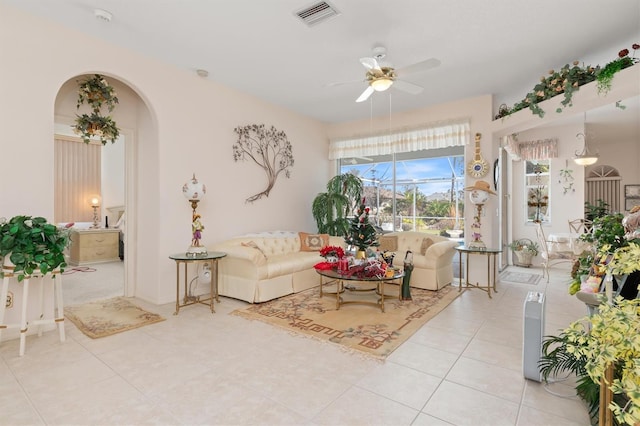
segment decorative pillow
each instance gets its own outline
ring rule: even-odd
[[[253,241],[248,241],[250,242],[241,242],[241,245],[245,247],[249,247],[258,250],[266,259],[267,257],[263,250]]]
[[[425,255],[428,248],[433,244],[433,240],[430,238],[424,238],[421,245],[421,249],[420,251],[422,255]]]
[[[299,232],[300,240],[300,251],[318,251],[329,243],[329,234],[311,234],[303,232]]]
[[[398,239],[397,235],[391,236],[386,236],[382,236],[378,238],[379,245],[378,249],[382,252],[387,251],[398,251]]]

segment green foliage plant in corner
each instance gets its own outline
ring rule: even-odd
[[[318,228],[318,232],[325,233],[335,236],[346,236],[350,228],[350,224],[348,217],[356,206],[356,203],[360,201],[363,190],[362,179],[351,173],[337,175],[330,179],[326,186],[326,192],[318,194],[313,201],[312,206],[312,214],[316,223]]]
[[[13,263],[13,271],[19,282],[34,274],[46,274],[60,268],[62,272],[66,265],[64,251],[69,241],[67,229],[61,229],[52,224],[47,223],[46,219],[42,217],[20,216],[15,216],[8,221],[0,217],[0,257],[5,265]],[[0,276],[4,277],[4,272],[0,272]]]

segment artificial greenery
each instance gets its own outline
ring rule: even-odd
[[[586,359],[582,357],[578,357],[573,351],[568,351],[568,345],[576,343],[570,343],[567,330],[560,332],[559,336],[545,336],[542,343],[542,354],[538,364],[542,377],[545,382],[549,382],[550,378],[554,379],[566,373],[575,375],[577,379],[575,388],[577,396],[584,400],[588,407],[590,415],[592,419],[597,419],[598,415],[599,401],[599,384],[591,379],[587,373],[586,368]]]
[[[326,233],[335,236],[346,236],[350,228],[348,217],[353,211],[357,203],[361,198],[363,190],[363,185],[361,179],[355,175],[350,173],[346,173],[335,176],[329,180],[326,186],[326,192],[318,194],[313,201],[312,206],[312,214],[318,228],[318,233]]]
[[[519,239],[521,240],[516,240],[509,244],[510,249],[517,252],[529,252],[534,256],[538,255],[539,251],[539,247],[537,243],[532,241],[528,239]]]
[[[64,251],[68,244],[68,232],[48,223],[44,217],[21,216],[15,216],[8,221],[0,218],[0,257],[4,259],[7,255],[14,266],[13,272],[17,274],[18,282],[35,273],[45,274],[60,268],[62,272],[66,264],[65,262]],[[0,275],[5,276],[2,271]]]
[[[76,123],[74,128],[76,133],[80,134],[85,143],[89,143],[91,137],[99,137],[103,145],[109,140],[114,144],[119,136],[119,130],[116,124],[110,116],[104,117],[94,112],[90,115],[84,114],[77,116]]]
[[[77,115],[75,123],[72,127],[74,132],[82,137],[84,143],[89,143],[92,137],[97,137],[104,146],[108,140],[115,143],[120,133],[118,128],[111,116],[102,114],[102,108],[105,107],[110,112],[114,111],[115,105],[119,103],[115,90],[102,75],[96,74],[91,78],[89,78],[80,83],[78,91],[77,110],[85,103],[92,109],[91,115],[87,114]]]
[[[363,251],[372,246],[378,246],[379,244],[376,230],[370,222],[369,217],[370,208],[365,206],[365,198],[363,198],[357,210],[356,215],[350,220],[350,229],[348,234],[345,238],[345,244],[355,246],[361,251]]]
[[[501,105],[495,119],[504,117],[526,108],[530,109],[533,114],[543,117],[545,112],[538,104],[563,93],[564,98],[561,102],[561,107],[557,108],[556,112],[562,112],[563,108],[572,105],[573,94],[583,85],[597,80],[598,93],[606,93],[611,87],[611,81],[616,73],[637,63],[639,59],[635,58],[635,51],[640,49],[640,45],[633,43],[634,56],[628,57],[629,49],[624,49],[619,52],[618,58],[602,67],[598,66],[585,65],[581,66],[579,61],[574,61],[572,65],[566,64],[559,70],[550,70],[548,76],[541,77],[540,82],[520,101],[515,104],[511,108],[505,105]]]
[[[597,218],[605,216],[609,213],[609,204],[601,199],[597,199],[596,204],[591,204],[588,202],[584,202],[585,210],[585,219],[592,222]]]
[[[623,424],[636,425],[640,423],[640,361],[640,305],[640,299],[627,300],[619,296],[612,304],[602,303],[591,317],[574,322],[564,332],[566,336],[566,351],[583,363],[589,378],[595,383],[600,383],[608,367],[614,367],[614,382],[604,384],[614,393],[614,400],[607,409],[611,409],[617,421]]]

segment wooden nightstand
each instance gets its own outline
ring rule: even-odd
[[[70,250],[70,257],[69,261],[71,265],[82,265],[92,263],[97,263],[119,261],[119,229],[87,229],[85,230],[76,230],[72,231],[70,237],[71,241]]]

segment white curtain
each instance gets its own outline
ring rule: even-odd
[[[60,136],[56,136],[54,142],[54,223],[67,222],[91,222],[93,218],[93,210],[88,201],[92,195],[100,195],[101,183],[101,145],[97,143],[86,144],[79,139]]]
[[[402,129],[381,134],[331,140],[329,150],[329,159],[334,160],[342,158],[384,155],[398,153],[465,145],[469,143],[470,137],[470,130],[469,119],[452,122],[431,124],[414,129]]]

